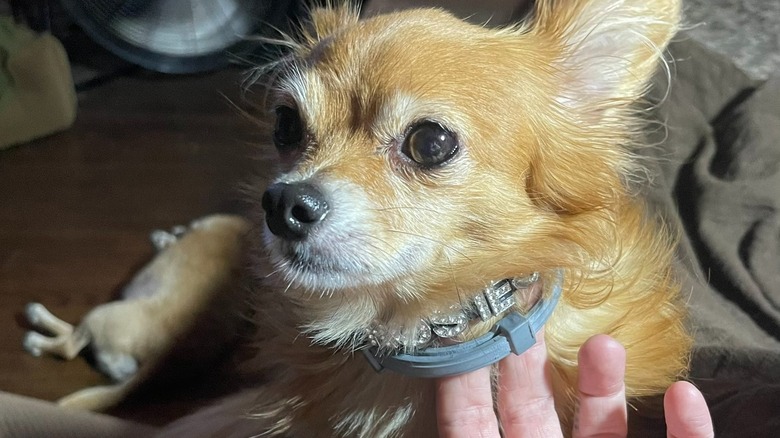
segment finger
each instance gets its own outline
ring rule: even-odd
[[[514,438],[531,437],[562,437],[559,420],[555,410],[549,365],[547,361],[547,354],[543,331],[537,333],[537,342],[529,350],[518,356],[513,354],[502,360],[499,365],[498,402],[500,420],[505,436]]]
[[[701,392],[688,382],[681,381],[673,384],[667,391],[664,398],[664,406],[668,437],[675,438],[709,438],[714,437],[712,421],[706,402]]]
[[[490,374],[490,368],[486,367],[463,375],[442,378],[437,381],[437,418],[440,437],[454,438],[467,437],[499,437],[498,426],[493,404]]]
[[[624,382],[626,358],[625,349],[617,341],[606,335],[592,336],[581,348],[578,357],[579,368],[578,387],[578,406],[574,421],[573,434],[574,438],[595,437],[625,437],[627,433],[627,414]]]

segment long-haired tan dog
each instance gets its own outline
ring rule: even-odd
[[[116,382],[112,385],[91,387],[78,391],[59,400],[64,407],[103,411],[119,402],[146,380],[166,369],[177,367],[176,374],[211,364],[236,340],[247,318],[248,296],[240,281],[245,259],[244,243],[249,224],[242,217],[227,215],[212,215],[195,221],[188,227],[177,227],[173,233],[158,231],[152,234],[152,239],[159,252],[151,262],[143,268],[123,290],[121,300],[101,305],[90,311],[76,327],[54,316],[41,303],[30,303],[26,309],[26,317],[35,328],[54,336],[48,336],[36,331],[28,332],[22,345],[33,355],[50,354],[69,360],[74,359],[86,346],[92,350],[96,366]]]
[[[575,396],[578,348],[592,335],[606,332],[627,347],[626,391],[629,398],[660,393],[685,372],[690,344],[684,325],[685,313],[672,272],[673,238],[646,213],[644,205],[627,187],[641,171],[629,152],[638,127],[635,107],[678,24],[679,0],[537,0],[533,18],[522,26],[498,30],[469,25],[440,10],[412,10],[360,20],[350,8],[316,10],[301,39],[288,43],[294,51],[277,72],[271,97],[277,118],[274,140],[281,158],[281,175],[262,196],[268,226],[263,238],[266,252],[258,252],[253,263],[265,284],[258,287],[258,355],[252,365],[267,372],[271,383],[171,425],[170,436],[390,436],[435,437],[434,382],[390,373],[376,374],[357,351],[366,345],[366,334],[375,323],[402,331],[435,312],[462,305],[492,281],[539,271],[545,279],[561,268],[565,278],[563,296],[545,331],[559,413],[565,424],[570,424]],[[487,331],[495,319],[466,330],[461,338],[472,338]]]
[[[548,282],[559,270],[564,273],[563,296],[545,329],[558,410],[566,428],[570,427],[576,387],[578,349],[592,334],[607,333],[627,347],[626,391],[629,398],[660,393],[685,372],[690,344],[684,325],[685,311],[672,272],[673,238],[646,213],[644,205],[628,187],[641,172],[630,151],[638,127],[635,107],[678,24],[680,0],[537,0],[533,19],[519,27],[497,30],[469,25],[440,10],[412,10],[360,20],[351,8],[317,9],[300,39],[286,42],[293,50],[275,72],[271,96],[277,119],[273,138],[281,159],[281,175],[261,196],[267,227],[250,262],[254,269],[258,355],[246,365],[266,373],[269,382],[170,425],[168,436],[285,436],[433,437],[436,433],[434,382],[389,372],[377,374],[358,351],[368,345],[370,331],[378,325],[399,334],[437,312],[445,312],[469,302],[491,282],[538,272]],[[186,314],[200,309],[178,299],[170,308],[172,321],[187,322]],[[235,257],[241,245],[233,231],[213,257]],[[485,334],[501,315],[465,329],[458,341]],[[205,273],[224,280],[234,265],[232,261]],[[183,269],[156,275],[189,277],[201,268],[175,265]],[[149,329],[141,312],[134,323],[142,333]],[[59,352],[70,358],[85,341]],[[91,328],[93,342],[107,332]],[[185,247],[186,236],[176,247],[182,251],[202,251]],[[58,352],[42,341],[35,348]],[[46,327],[59,334],[58,323]]]

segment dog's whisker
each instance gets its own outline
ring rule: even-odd
[[[426,240],[431,241],[458,254],[463,257],[467,260],[472,261],[471,258],[461,251],[437,239],[425,236],[415,233],[407,231],[394,229],[386,229],[386,231],[396,233],[408,235]]]
[[[388,256],[391,254],[383,248],[371,242],[371,240],[377,241],[389,248],[395,251],[398,251],[398,248],[392,245],[387,241],[376,236],[370,235],[364,235],[362,236],[354,236],[355,239],[360,241],[370,246],[376,250],[383,255]],[[374,258],[381,263],[381,259],[378,258],[378,256],[370,252],[367,252],[361,255]]]
[[[394,206],[390,206],[375,208],[370,208],[369,210],[381,213],[396,210],[404,210],[423,211],[436,214],[441,214],[441,211],[431,208],[420,206],[392,205]],[[448,212],[448,216],[449,215],[466,219],[471,219],[470,216],[463,213],[457,212]]]
[[[295,270],[294,273],[293,277],[289,280],[287,285],[283,292],[283,294],[287,294],[297,279],[299,275],[300,271]]]
[[[267,279],[272,277],[281,273],[283,269],[281,265],[270,272],[264,275],[266,276],[263,276]]]

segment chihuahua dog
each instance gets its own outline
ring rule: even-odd
[[[256,287],[258,355],[250,365],[266,372],[270,382],[169,426],[169,436],[388,436],[435,437],[434,381],[392,372],[377,374],[359,351],[370,348],[386,354],[417,352],[428,338],[419,321],[433,321],[435,315],[459,310],[498,280],[539,275],[542,297],[549,297],[559,272],[563,294],[545,328],[557,408],[565,430],[570,430],[576,391],[578,349],[591,335],[606,333],[620,341],[628,351],[625,382],[628,398],[658,394],[686,372],[691,340],[684,326],[686,313],[673,272],[674,237],[651,215],[632,187],[642,171],[632,151],[640,126],[637,106],[679,22],[680,0],[537,0],[532,18],[514,28],[490,29],[466,23],[441,10],[409,10],[360,20],[353,8],[316,9],[300,38],[285,42],[292,50],[272,76],[271,102],[276,118],[273,140],[280,156],[281,174],[261,196],[266,231],[251,263],[263,285]],[[486,334],[505,314],[497,313],[475,322],[444,322],[446,344],[466,342]],[[515,309],[528,309],[535,294],[517,296]]]
[[[53,315],[41,303],[29,303],[25,311],[28,320],[35,328],[55,336],[47,336],[37,331],[28,332],[23,342],[24,349],[36,356],[48,353],[67,360],[73,359],[85,348],[90,347],[97,368],[114,380],[116,384],[86,388],[60,399],[58,403],[65,407],[99,411],[109,408],[123,400],[130,392],[163,369],[176,368],[176,375],[191,367],[212,364],[238,336],[247,319],[248,296],[240,280],[243,269],[245,235],[251,226],[244,218],[228,215],[213,215],[196,220],[189,227],[177,226],[170,232],[159,230],[152,233],[151,241],[159,252],[150,263],[143,268],[123,290],[121,300],[97,306],[75,327]]]

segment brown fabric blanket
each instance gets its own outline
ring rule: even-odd
[[[7,393],[0,392],[0,437],[7,438],[134,438],[151,437],[156,432],[153,428],[122,420],[106,415],[60,408],[55,404]]]
[[[667,126],[650,127],[649,142],[660,146],[645,150],[656,176],[646,194],[668,221],[681,229],[680,262],[686,293],[690,293],[691,324],[695,332],[696,345],[692,360],[692,379],[705,393],[713,413],[717,437],[777,437],[780,416],[780,77],[759,83],[750,79],[729,61],[680,35],[670,48],[672,85],[668,98],[662,99],[669,80],[660,74],[650,97],[653,102],[663,101],[653,112],[653,117]]]

